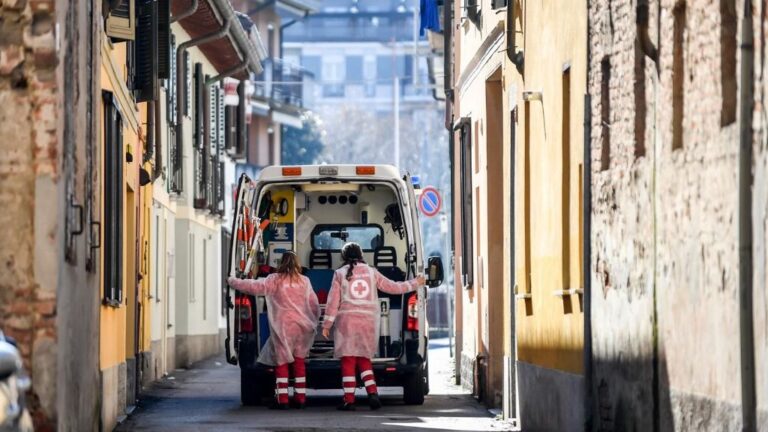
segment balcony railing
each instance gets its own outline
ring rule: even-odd
[[[275,58],[268,58],[263,63],[263,72],[255,77],[254,82],[254,97],[261,99],[268,99],[284,105],[289,105],[298,108],[303,108],[304,104],[304,96],[305,86],[308,86],[314,77],[312,73],[296,65],[291,64]]]

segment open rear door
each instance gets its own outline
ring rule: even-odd
[[[240,263],[248,251],[244,240],[243,229],[247,215],[250,210],[253,193],[253,182],[247,175],[243,174],[239,178],[235,200],[231,231],[232,235],[229,247],[229,257],[227,269],[227,277],[237,276],[242,276],[240,270]],[[237,345],[238,332],[235,312],[233,314],[234,306],[231,287],[227,286],[227,293],[226,298],[227,306],[226,310],[227,332],[225,343],[225,354],[228,362],[232,364],[238,364]]]

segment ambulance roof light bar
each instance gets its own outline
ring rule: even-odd
[[[374,166],[356,166],[356,174],[359,175],[375,175],[376,173],[376,167]]]
[[[302,175],[302,168],[298,166],[293,166],[291,167],[283,167],[282,170],[282,175],[285,176],[298,176]]]

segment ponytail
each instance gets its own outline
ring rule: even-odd
[[[341,256],[344,262],[344,265],[348,266],[346,277],[347,281],[350,281],[353,275],[353,270],[355,265],[359,262],[364,262],[362,250],[358,244],[353,242],[349,242],[344,245],[341,250]]]

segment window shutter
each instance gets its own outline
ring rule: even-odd
[[[158,78],[163,79],[169,79],[172,68],[171,63],[173,55],[169,52],[171,47],[170,41],[171,37],[170,28],[170,0],[157,0],[157,33],[158,59]]]
[[[209,124],[210,148],[206,149],[208,155],[212,155],[217,145],[217,136],[218,130],[217,117],[218,87],[212,85],[209,90],[209,118],[208,116]]]
[[[194,123],[195,127],[194,134],[195,149],[202,149],[203,146],[204,124],[203,114],[204,110],[203,102],[204,84],[204,80],[201,63],[196,63],[194,75],[195,89]]]
[[[185,83],[185,97],[183,109],[184,115],[188,117],[190,116],[190,109],[192,102],[192,66],[191,59],[190,55],[188,51],[184,51]]]
[[[122,41],[129,40],[134,40],[135,34],[135,0],[117,0],[112,8],[108,12],[105,25],[105,33],[113,39]]]
[[[217,142],[216,151],[217,153],[224,150],[225,146],[225,118],[224,89],[221,87],[218,88],[217,113],[217,120],[218,124],[217,131]]]
[[[171,34],[169,42],[170,58],[169,69],[169,76],[167,80],[167,90],[166,94],[167,104],[167,113],[166,117],[169,125],[175,125],[177,120],[176,118],[177,98],[177,70],[176,61],[177,57],[176,52],[176,45],[175,36]]]
[[[136,27],[135,60],[136,74],[134,84],[134,88],[137,102],[157,100],[159,92],[158,81],[158,37],[157,2],[153,0],[140,0],[136,16]]]
[[[247,138],[247,132],[246,115],[247,107],[250,101],[246,99],[246,81],[241,81],[238,86],[238,96],[240,102],[236,108],[236,117],[235,121],[236,125],[236,139],[234,157],[239,158],[245,157]]]

